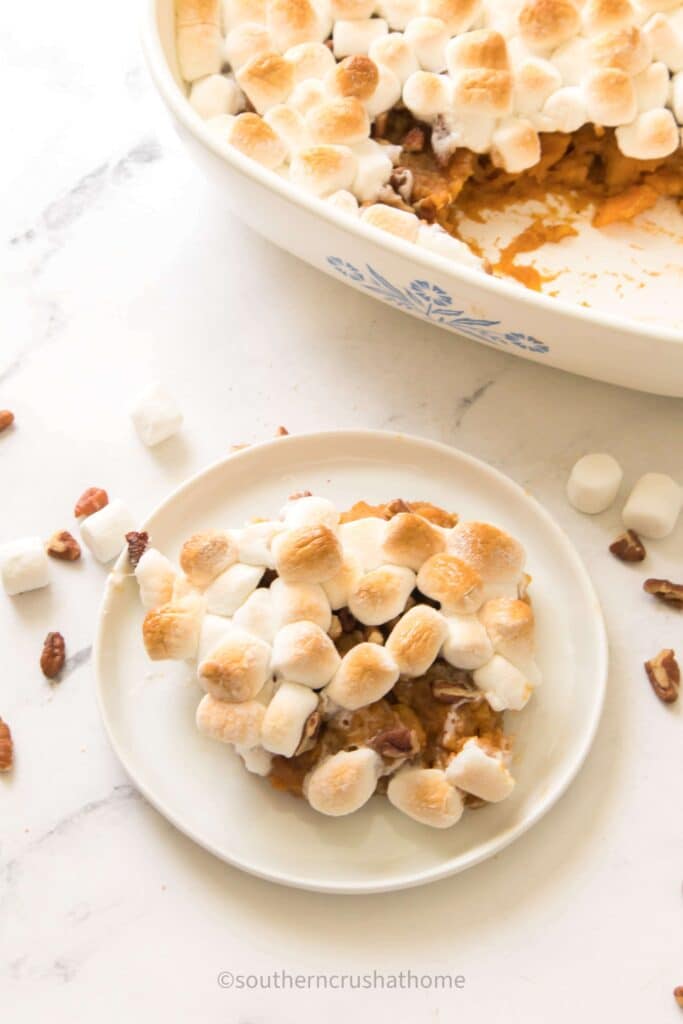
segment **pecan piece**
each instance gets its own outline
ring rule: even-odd
[[[412,172],[407,168],[400,166],[395,168],[389,180],[389,184],[405,203],[410,203],[414,184],[414,180]]]
[[[136,568],[149,543],[149,534],[145,531],[131,531],[125,535],[128,549],[128,556],[131,567]]]
[[[46,548],[47,554],[55,559],[69,561],[74,561],[80,558],[81,554],[81,548],[78,542],[69,531],[63,530],[54,533],[47,543]]]
[[[308,751],[314,747],[322,724],[322,716],[319,710],[315,709],[308,717],[304,725],[302,736],[293,756],[297,756]]]
[[[646,550],[640,538],[634,530],[627,530],[626,532],[617,537],[609,547],[610,552],[617,558],[624,562],[639,562],[645,559],[646,555]]]
[[[673,995],[675,1000],[679,1007],[683,1008],[683,985],[678,985],[673,991]]]
[[[56,678],[63,667],[65,660],[65,642],[61,633],[57,632],[49,632],[46,637],[44,643],[40,661],[41,670],[46,677],[50,679]]]
[[[10,771],[13,765],[13,742],[9,726],[0,718],[0,772],[5,772]]]
[[[453,704],[457,702],[477,699],[480,695],[474,683],[470,674],[463,670],[456,670],[455,679],[436,679],[432,681],[431,686],[432,696],[438,703]]]
[[[643,589],[648,593],[665,602],[677,605],[683,604],[683,584],[678,584],[665,579],[648,578],[643,585]]]
[[[14,414],[9,410],[0,410],[0,432],[1,432],[8,428],[14,421]]]
[[[401,143],[402,147],[406,152],[413,153],[420,153],[424,150],[426,142],[426,135],[424,130],[418,126],[411,127],[403,138]]]
[[[84,491],[76,503],[74,509],[74,516],[78,518],[91,515],[98,511],[107,505],[109,500],[106,491],[101,488],[95,487],[90,487]]]
[[[398,727],[391,729],[385,730],[376,735],[370,743],[370,747],[383,757],[391,759],[410,757],[419,750],[419,743],[415,731],[406,727]]]
[[[671,649],[663,649],[653,658],[645,662],[644,666],[651,685],[657,697],[664,703],[673,703],[677,700],[680,686],[680,669],[675,657],[675,652]]]

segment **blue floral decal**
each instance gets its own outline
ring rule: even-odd
[[[548,345],[531,336],[518,332],[507,332],[499,329],[500,321],[471,318],[465,315],[464,310],[455,308],[450,294],[440,287],[425,280],[413,280],[404,288],[391,283],[367,263],[364,271],[339,257],[329,256],[326,260],[333,270],[368,292],[399,309],[416,314],[430,322],[445,326],[466,336],[475,338],[497,346],[514,347],[536,354],[545,354],[550,350]]]

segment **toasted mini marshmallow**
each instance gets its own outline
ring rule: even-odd
[[[235,73],[251,60],[272,52],[276,49],[272,36],[264,25],[248,22],[238,25],[227,34],[224,45],[225,56]]]
[[[277,572],[285,582],[322,583],[336,575],[341,567],[343,559],[342,549],[336,535],[329,527],[322,525],[313,525],[287,530],[275,537],[272,546]]]
[[[238,83],[258,113],[262,114],[277,104],[285,102],[295,85],[293,66],[279,54],[272,52],[254,57],[241,67],[236,74]]]
[[[460,71],[454,79],[453,108],[459,117],[504,117],[512,111],[512,76],[509,71],[483,68]]]
[[[550,54],[548,60],[554,66],[561,76],[563,86],[572,86],[581,85],[585,76],[592,68],[589,56],[589,41],[582,37],[578,36],[569,40]]]
[[[13,596],[47,586],[50,581],[50,566],[43,542],[39,537],[26,537],[2,545],[0,549],[0,574],[5,591],[8,595]]]
[[[619,149],[625,156],[643,160],[661,159],[676,151],[680,144],[680,134],[672,113],[667,109],[652,109],[639,114],[632,123],[617,128],[615,134]]]
[[[330,100],[313,108],[306,116],[306,126],[313,144],[347,145],[351,146],[368,138],[370,130],[369,118],[361,101],[354,97],[349,97]]]
[[[335,22],[333,30],[333,46],[334,56],[339,59],[349,56],[360,55],[367,55],[373,42],[388,33],[388,26],[386,20],[379,18],[369,18],[371,19],[339,20]]]
[[[183,545],[180,555],[180,566],[192,584],[198,587],[206,587],[219,575],[238,560],[238,548],[234,540],[226,531],[209,530],[193,534]]]
[[[379,82],[379,70],[377,65],[369,56],[357,55],[344,59],[327,74],[325,81],[327,88],[331,94],[346,97],[355,97],[364,102],[370,99],[377,89]]]
[[[326,198],[326,202],[331,205],[336,209],[350,216],[357,217],[359,213],[359,203],[355,196],[352,192],[345,190],[339,190]]]
[[[402,88],[400,80],[393,70],[383,65],[378,65],[378,83],[374,92],[364,103],[369,117],[373,120],[380,114],[393,108],[400,101]]]
[[[510,66],[506,43],[501,34],[495,30],[482,29],[465,33],[450,40],[446,50],[447,69],[454,78],[460,71],[487,68],[495,70],[508,70]]]
[[[384,565],[361,576],[355,589],[350,595],[348,605],[351,612],[363,625],[376,626],[389,621],[402,613],[410,594],[414,588],[416,578],[414,572],[408,568],[389,565]]]
[[[418,604],[405,613],[394,627],[387,640],[385,649],[394,659],[402,675],[414,677],[423,675],[435,660],[447,636],[447,628],[446,621],[440,613],[428,605]]]
[[[165,604],[148,612],[143,623],[143,640],[148,657],[152,660],[180,660],[193,658],[197,651],[204,606],[202,599],[195,596],[188,597]]]
[[[347,146],[319,145],[308,147],[296,154],[292,160],[290,171],[290,179],[296,185],[316,195],[323,197],[341,189],[350,189],[356,173],[356,159],[353,153]]]
[[[323,81],[332,69],[336,66],[334,57],[329,48],[320,42],[306,42],[292,47],[285,52],[285,59],[293,66],[295,83],[313,79]]]
[[[280,511],[280,516],[287,528],[295,528],[322,525],[335,530],[339,522],[339,513],[333,502],[328,499],[314,495],[306,495],[302,497],[290,499]]]
[[[624,507],[622,514],[624,525],[628,528],[647,538],[658,539],[668,536],[675,527],[681,508],[683,493],[680,486],[672,478],[665,474],[649,472],[640,477],[630,494]]]
[[[453,82],[446,76],[424,71],[419,71],[411,75],[404,84],[402,96],[405,105],[417,119],[429,122],[451,108],[453,95]]]
[[[386,152],[387,147],[381,145],[370,139],[367,139],[352,148],[357,160],[356,174],[351,187],[354,194],[360,202],[368,202],[376,199],[381,189],[389,180],[393,172],[393,164]]]
[[[419,0],[378,0],[377,7],[377,12],[379,16],[385,19],[390,29],[395,30],[401,33],[418,11],[419,5]]]
[[[304,794],[313,809],[329,816],[341,816],[355,812],[367,802],[374,792],[382,765],[381,757],[370,749],[365,747],[350,751],[341,751],[320,762],[304,781]]]
[[[346,654],[332,680],[325,689],[325,694],[336,704],[345,709],[354,710],[371,704],[385,696],[399,679],[399,668],[392,654],[384,647],[378,644],[365,642],[352,647]]]
[[[390,69],[402,84],[413,73],[419,70],[420,66],[412,46],[401,32],[393,32],[376,40],[371,46],[369,52],[369,57],[378,64]]]
[[[255,747],[260,744],[261,728],[266,710],[262,703],[252,700],[236,704],[217,699],[210,694],[206,694],[201,700],[196,713],[196,724],[199,731],[211,738],[224,743],[234,743],[246,749]]]
[[[446,49],[450,35],[447,27],[441,19],[429,17],[419,17],[411,20],[408,24],[405,31],[405,38],[412,47],[421,68],[426,71],[437,73],[444,71],[446,67]]]
[[[595,124],[612,127],[628,123],[634,119],[637,113],[636,95],[632,80],[625,72],[612,68],[603,68],[592,72],[588,75],[583,88],[587,112],[589,120]]]
[[[320,80],[313,79],[303,81],[297,84],[287,100],[287,106],[304,116],[313,108],[328,99],[324,84]]]
[[[331,607],[325,592],[320,584],[302,583],[288,583],[281,579],[275,579],[270,588],[272,594],[275,615],[278,628],[292,622],[303,621],[313,622],[325,632],[329,630],[331,622]]]
[[[322,585],[333,612],[347,605],[351,594],[355,589],[363,573],[361,564],[358,558],[352,554],[345,554],[341,567],[336,575]]]
[[[263,566],[252,566],[237,562],[222,573],[208,586],[204,593],[206,598],[208,611],[214,614],[226,616],[232,616],[258,586],[264,571]]]
[[[220,29],[220,0],[176,0],[176,49],[180,73],[185,81],[190,82],[221,71],[222,63],[222,37]]]
[[[666,65],[660,62],[653,62],[647,68],[633,78],[633,83],[639,112],[666,106],[669,95],[670,80],[669,71]],[[677,121],[676,106],[672,104]]]
[[[288,624],[279,629],[273,641],[272,665],[274,670],[281,678],[317,689],[327,684],[335,673],[340,663],[340,657],[333,643],[320,627],[311,622],[302,621]]]
[[[208,613],[203,615],[201,622],[197,653],[197,661],[202,661],[206,655],[219,646],[232,627],[232,620],[218,615]]]
[[[271,588],[260,587],[255,590],[237,610],[232,619],[235,625],[254,635],[267,643],[271,645],[278,627]]]
[[[592,38],[589,43],[588,53],[592,62],[601,67],[618,69],[630,75],[636,75],[645,69],[652,61],[652,48],[651,39],[636,26],[633,26],[607,31]]]
[[[284,526],[281,522],[268,520],[248,524],[240,530],[235,531],[231,534],[237,544],[239,561],[249,565],[270,568],[274,568],[275,564],[271,549],[273,538],[283,530]]]
[[[449,234],[438,225],[421,224],[418,231],[417,243],[420,247],[463,265],[479,269],[482,269],[482,259],[474,254],[467,244]]]
[[[261,744],[270,753],[286,757],[292,757],[300,743],[306,721],[315,710],[318,704],[318,695],[308,687],[296,683],[284,682],[278,687],[265,712],[261,732]]]
[[[458,822],[464,810],[464,803],[460,792],[449,783],[444,772],[440,769],[414,768],[404,768],[391,778],[388,785],[387,794],[389,800],[396,808],[422,824],[437,828],[449,828]]]
[[[494,165],[500,167],[508,173],[517,174],[537,164],[541,156],[541,147],[539,135],[529,120],[519,118],[510,118],[500,123],[493,133],[491,151],[491,158]]]
[[[480,619],[487,632],[495,652],[503,656],[522,672],[534,686],[540,684],[540,675],[534,661],[534,617],[532,607],[524,600],[508,598],[496,598],[485,603],[479,614]]]
[[[482,579],[476,569],[451,553],[439,553],[428,559],[421,567],[417,577],[417,585],[420,591],[428,597],[440,603],[442,610],[445,614],[469,614],[477,611],[484,601],[484,588]]]
[[[204,690],[218,699],[237,703],[253,699],[268,679],[270,655],[270,648],[268,644],[234,624],[230,630],[216,648],[209,652],[198,664],[198,679]]]
[[[362,20],[369,19],[375,11],[377,6],[376,0],[330,0],[330,8],[331,14],[334,20]]]
[[[227,33],[236,26],[245,23],[265,24],[266,16],[266,0],[222,0],[224,29]]]
[[[309,42],[322,43],[327,33],[326,21],[320,17],[314,5],[308,0],[267,0],[266,13],[266,24],[275,42],[275,48],[283,52],[295,46]]]
[[[490,706],[494,711],[515,710],[521,710],[527,703],[533,691],[532,684],[523,673],[508,660],[499,654],[494,654],[490,661],[480,668],[474,671],[473,678],[476,685],[483,693]]]
[[[84,520],[81,526],[81,537],[88,548],[99,562],[107,563],[118,556],[125,545],[125,537],[127,533],[133,531],[136,525],[132,516],[121,500],[117,500],[111,502],[95,513]]]
[[[215,74],[196,81],[192,85],[189,99],[194,110],[205,120],[223,115],[234,115],[244,108],[244,97],[232,75],[225,75]]]
[[[441,652],[442,656],[447,662],[455,667],[469,671],[482,667],[490,660],[494,652],[492,644],[485,628],[476,615],[450,615],[445,618],[447,633]]]
[[[464,522],[458,524],[450,533],[448,540],[449,552],[462,559],[478,572],[485,584],[485,597],[502,596],[516,596],[517,586],[524,566],[525,556],[524,550],[518,541],[503,531],[487,523],[475,522]]]
[[[420,16],[440,19],[444,22],[451,37],[466,32],[473,25],[479,13],[481,6],[481,0],[419,0],[418,12]]]
[[[228,128],[226,141],[243,153],[269,169],[275,169],[283,163],[287,155],[287,148],[284,143],[273,130],[268,123],[256,114],[249,112],[239,115],[233,119]]]
[[[345,555],[349,555],[357,559],[363,571],[368,571],[378,568],[384,560],[383,551],[383,545],[386,529],[386,521],[376,517],[368,517],[341,524],[339,530],[339,537],[343,547]]]
[[[418,219],[414,214],[381,204],[376,204],[367,207],[362,211],[360,219],[364,222],[398,237],[412,242],[416,241],[419,225]]]
[[[631,0],[586,0],[581,12],[582,25],[586,34],[590,37],[606,31],[616,30],[633,24],[636,17],[636,12]]]
[[[140,598],[143,607],[148,610],[170,601],[173,593],[173,586],[178,574],[176,569],[168,559],[157,550],[153,548],[147,548],[140,559],[135,569],[135,576],[139,586]]]
[[[521,38],[526,45],[535,52],[546,52],[554,49],[580,31],[580,16],[578,6],[571,0],[525,0],[518,14],[518,25]]]
[[[522,61],[514,70],[514,108],[517,114],[530,114],[541,110],[550,95],[562,86],[562,78],[558,70],[550,61],[537,57],[529,57]]]
[[[567,498],[574,508],[586,514],[597,514],[609,508],[615,499],[623,477],[623,472],[618,462],[608,453],[592,453],[582,457],[574,464],[567,482]]]
[[[643,26],[643,33],[649,42],[654,60],[663,62],[673,72],[683,71],[683,34],[665,14],[657,13]]]
[[[514,786],[514,780],[508,770],[502,757],[490,753],[478,738],[474,737],[466,741],[461,750],[449,763],[446,769],[446,778],[450,784],[482,800],[493,803],[500,802],[509,796]]]
[[[411,512],[403,512],[396,515],[387,523],[382,550],[386,562],[407,567],[417,571],[427,559],[445,550],[446,543],[442,532],[421,516]]]

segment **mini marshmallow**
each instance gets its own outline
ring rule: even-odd
[[[676,120],[679,124],[683,123],[683,72],[679,72],[672,77],[671,82],[671,105]],[[667,78],[668,76],[668,68],[667,70]]]
[[[506,42],[499,32],[487,29],[483,29],[456,36],[448,44],[446,51],[447,68],[451,76],[455,77],[460,71],[487,68],[494,70],[508,70],[510,66]]]
[[[476,612],[482,605],[484,598],[483,580],[477,571],[461,559],[451,553],[441,553],[433,556],[422,565],[417,577],[417,585],[420,591],[431,599],[439,602],[444,613],[466,615]]]
[[[497,803],[508,797],[514,788],[514,781],[502,758],[489,753],[476,737],[466,741],[462,749],[449,763],[446,769],[446,778],[450,784],[478,798],[491,803]]]
[[[631,78],[623,71],[611,67],[591,72],[584,83],[583,89],[588,117],[592,123],[609,127],[615,127],[632,121],[637,113],[637,103],[635,89]]]
[[[590,40],[588,52],[592,62],[602,67],[619,69],[632,76],[641,73],[652,61],[652,49],[650,39],[636,25],[602,33]]]
[[[335,576],[341,567],[343,560],[343,552],[336,534],[327,526],[318,524],[286,530],[275,537],[272,546],[277,571],[280,577],[287,582],[296,583],[323,583]]]
[[[568,39],[577,34],[580,28],[580,16],[578,6],[571,0],[525,0],[521,7],[518,17],[518,25],[522,41],[534,52],[545,52],[555,49]]]
[[[193,83],[190,93],[190,102],[194,110],[205,120],[223,115],[234,115],[244,108],[244,97],[232,76],[222,75],[210,75]]]
[[[266,121],[254,113],[245,112],[232,119],[226,130],[225,141],[247,156],[271,170],[275,169],[283,163],[287,156],[287,147]]]
[[[300,112],[285,104],[280,104],[266,112],[263,119],[273,130],[286,147],[289,157],[298,150],[310,145],[311,140],[307,130],[305,120]]]
[[[339,531],[339,536],[345,554],[353,557],[358,560],[363,571],[368,571],[378,568],[384,561],[382,549],[386,528],[386,521],[376,517],[368,517],[341,524]]]
[[[244,603],[238,608],[233,617],[233,623],[271,645],[278,627],[276,618],[272,593],[270,588],[260,587],[253,591]]]
[[[399,679],[399,667],[389,650],[375,643],[364,642],[353,647],[345,654],[337,671],[325,690],[325,695],[337,705],[348,710],[355,710],[373,703],[385,696]]]
[[[418,231],[417,244],[422,248],[459,264],[478,269],[482,269],[482,260],[462,241],[452,236],[438,225],[421,224]]]
[[[220,27],[220,0],[178,0],[175,6],[176,18],[176,50],[180,72],[185,82],[191,82],[220,71],[222,64],[222,37]]]
[[[361,748],[351,751],[341,751],[319,763],[304,781],[304,794],[313,809],[329,816],[341,816],[355,812],[367,802],[374,792],[382,765],[380,756],[368,748]]]
[[[381,37],[374,41],[369,50],[369,57],[379,65],[386,67],[394,73],[401,84],[412,74],[420,68],[414,49],[402,33],[398,32],[393,32]]]
[[[330,8],[331,14],[334,20],[352,20],[367,19],[371,17],[377,8],[376,0],[330,0]]]
[[[451,79],[444,75],[435,74],[425,71],[419,71],[411,75],[404,84],[402,96],[405,105],[417,119],[428,123],[451,108],[453,85]]]
[[[131,514],[121,500],[115,500],[84,520],[81,526],[81,534],[83,541],[98,561],[105,563],[110,561],[119,555],[125,544],[125,535],[135,529],[135,522]]]
[[[408,43],[412,46],[420,66],[424,71],[439,73],[446,69],[446,48],[450,35],[444,22],[438,18],[426,17],[419,17],[411,20],[408,24],[405,31],[405,37]]]
[[[305,116],[306,127],[313,144],[326,144],[351,146],[368,138],[370,130],[369,118],[361,101],[354,97],[331,99],[315,107]]]
[[[418,7],[419,14],[428,17],[438,18],[446,24],[449,34],[453,36],[466,32],[474,23],[479,13],[481,5],[481,0],[419,0]]]
[[[581,13],[583,26],[585,34],[590,36],[600,32],[622,28],[634,22],[636,16],[636,12],[630,0],[586,0]]]
[[[237,562],[222,573],[209,585],[205,592],[208,611],[214,614],[231,617],[257,587],[263,575],[263,566],[252,566]]]
[[[183,421],[183,416],[174,398],[157,381],[146,387],[144,391],[140,394],[131,411],[131,415],[138,435],[145,445],[151,447],[155,446],[179,431]]]
[[[238,703],[253,699],[262,688],[268,677],[269,672],[270,650],[269,645],[234,624],[216,648],[209,652],[198,664],[198,678],[203,689],[217,699]]]
[[[243,748],[247,749],[255,747],[260,743],[262,725],[265,713],[264,705],[254,700],[236,704],[232,704],[222,700],[218,700],[210,694],[206,694],[201,700],[196,713],[196,724],[199,731],[212,739],[225,743],[239,744]]]
[[[331,623],[331,606],[323,588],[320,584],[300,583],[287,583],[279,578],[272,582],[270,589],[272,595],[275,618],[278,628],[293,622],[306,621],[314,623],[327,634]]]
[[[591,69],[591,64],[589,56],[589,41],[581,37],[574,37],[552,53],[548,59],[561,76],[561,84],[565,86],[574,86],[581,85],[585,76]]]
[[[513,80],[510,71],[483,68],[460,71],[454,79],[453,106],[457,115],[464,117],[504,117],[511,113],[513,94],[512,90]]]
[[[673,72],[683,71],[683,35],[674,25],[668,17],[661,13],[657,13],[643,26],[643,32],[651,47],[654,60],[663,62]]]
[[[547,129],[569,134],[578,130],[589,119],[582,90],[577,86],[566,86],[555,91],[544,104],[542,112],[552,127]]]
[[[292,757],[300,743],[306,721],[315,710],[318,704],[318,696],[310,688],[294,683],[285,682],[280,685],[265,711],[261,732],[263,748],[271,753],[286,757]]]
[[[349,56],[360,55],[367,55],[373,42],[388,33],[388,26],[386,20],[379,18],[369,18],[371,19],[339,20],[335,22],[333,30],[333,46],[334,56],[338,59]]]
[[[50,571],[49,560],[42,541],[39,537],[27,537],[4,544],[0,550],[0,574],[6,593],[11,596],[45,587],[50,583]]]
[[[390,779],[387,791],[388,798],[392,805],[419,823],[437,828],[448,828],[459,822],[464,810],[464,803],[460,792],[449,783],[444,772],[440,769],[414,768],[409,767],[403,769]]]
[[[354,96],[364,102],[368,101],[377,90],[380,78],[379,67],[369,56],[357,55],[343,60],[328,73],[325,80],[325,86],[331,95],[346,97]]]
[[[198,660],[202,661],[212,651],[217,648],[232,628],[232,620],[219,615],[207,613],[203,616],[200,629],[197,653]]]
[[[676,151],[681,143],[679,130],[672,114],[668,109],[652,109],[638,115],[632,123],[617,128],[615,132],[618,147],[625,156],[642,160],[653,160],[662,159]]]
[[[366,207],[361,213],[361,221],[406,241],[415,242],[417,238],[419,223],[418,218],[412,213],[380,204],[376,204]]]
[[[393,628],[386,642],[386,650],[394,659],[402,676],[417,677],[423,675],[435,660],[447,636],[447,624],[443,616],[429,605],[418,604],[405,613]]]
[[[148,612],[143,622],[143,640],[148,657],[152,660],[183,660],[195,657],[198,648],[202,618],[204,613],[204,603],[201,597],[192,595],[170,602]]]
[[[324,18],[320,17],[314,5],[308,0],[268,0],[266,8],[266,24],[275,42],[275,48],[283,52],[294,46],[309,42],[323,42],[328,33],[328,26]]]
[[[378,83],[373,93],[364,103],[368,115],[372,121],[381,113],[387,111],[396,105],[401,97],[401,82],[397,75],[388,67],[381,65],[378,68]]]
[[[541,681],[540,674],[534,660],[534,616],[532,608],[525,600],[509,598],[497,598],[487,602],[480,611],[479,618],[486,630],[495,652],[502,655],[523,673],[534,686],[539,685]]]
[[[647,538],[658,539],[668,536],[675,527],[681,508],[683,494],[679,485],[670,477],[664,474],[651,472],[644,475],[637,481],[627,500],[622,513],[623,524],[628,528]]]
[[[180,566],[192,584],[198,587],[206,587],[219,575],[237,561],[238,549],[234,539],[225,531],[207,530],[193,534],[183,545],[180,555]]]
[[[393,30],[399,30],[393,34],[400,34],[406,27],[417,11],[418,3],[414,0],[380,0],[377,4],[377,14],[386,20],[389,27]]]
[[[238,83],[258,113],[262,114],[272,107],[285,101],[294,87],[294,67],[278,53],[266,53],[251,59],[237,71],[236,76]]]
[[[153,548],[147,548],[135,568],[135,576],[138,584],[141,603],[147,611],[170,601],[173,594],[174,584],[178,575],[177,571],[170,561],[160,552]]]
[[[516,596],[525,561],[525,553],[521,544],[504,531],[490,524],[478,522],[460,522],[450,533],[448,539],[449,552],[467,563],[478,572],[484,582],[484,597],[505,596]]]
[[[403,612],[409,596],[414,588],[416,579],[414,572],[408,568],[386,565],[371,571],[362,576],[349,598],[348,606],[352,614],[364,625],[375,626],[388,622]]]
[[[633,78],[633,83],[636,94],[637,105],[640,112],[656,108],[662,108],[666,106],[669,93],[670,76],[667,66],[659,61],[651,64],[644,70]],[[674,104],[674,113],[677,119],[676,108]]]
[[[386,148],[371,139],[367,139],[352,148],[357,159],[357,170],[351,187],[354,194],[360,202],[372,201],[376,199],[381,189],[389,180],[393,171],[393,164],[386,152]]]
[[[282,532],[284,528],[282,523],[275,521],[263,521],[249,524],[240,530],[234,532],[233,536],[237,544],[239,561],[243,562],[248,565],[264,567],[273,569],[275,564],[271,549],[272,542],[275,536]]]
[[[392,517],[387,524],[382,548],[385,562],[405,566],[417,572],[426,560],[445,550],[445,540],[441,531],[421,516],[411,512],[397,514]]]
[[[224,45],[225,56],[235,73],[250,60],[273,52],[275,47],[272,37],[264,25],[246,22],[235,27],[227,34]],[[236,111],[225,111],[233,113]]]
[[[341,608],[347,606],[351,593],[355,590],[363,573],[360,561],[355,555],[346,554],[341,567],[337,574],[322,585],[325,593],[333,611],[337,611]]]
[[[518,174],[527,169],[534,166],[539,162],[541,155],[541,146],[539,136],[530,121],[519,118],[512,118],[500,123],[499,127],[493,133],[491,149],[491,157],[494,164],[510,174]]]
[[[356,160],[353,153],[348,147],[332,145],[310,146],[296,154],[291,163],[290,180],[299,187],[318,196],[324,197],[338,190],[351,188],[356,172]]]
[[[614,501],[622,481],[623,473],[619,464],[611,455],[603,453],[594,453],[582,457],[573,466],[567,484],[567,496],[572,506],[583,513],[596,514],[606,510]]]
[[[245,23],[252,23],[265,24],[266,16],[266,0],[222,0],[223,16],[223,24],[227,33],[236,26]]]
[[[470,671],[480,668],[489,662],[494,652],[492,644],[486,629],[476,615],[455,615],[446,617],[447,634],[441,652],[444,659],[454,667]]]
[[[515,710],[521,710],[527,703],[533,691],[533,687],[524,674],[505,658],[495,653],[490,661],[480,668],[473,671],[473,678],[476,685],[483,693],[490,706],[494,711]]]
[[[251,748],[244,748],[236,746],[235,749],[242,760],[247,771],[258,776],[265,777],[269,775],[272,763],[272,755],[259,746]]]
[[[336,209],[351,216],[358,217],[359,209],[358,201],[351,191],[344,190],[339,190],[329,196],[326,201]]]
[[[329,73],[336,66],[333,55],[327,46],[319,42],[305,42],[287,50],[284,56],[287,61],[292,64],[294,71],[294,80],[296,84],[308,80],[324,80]]]
[[[305,116],[308,112],[321,103],[326,101],[328,97],[324,84],[318,80],[312,79],[300,82],[295,86],[287,101],[287,106]]]
[[[327,684],[337,670],[341,659],[332,641],[318,626],[310,622],[295,622],[284,626],[277,633],[273,641],[272,662],[273,669],[281,678],[317,689]]]
[[[530,57],[522,61],[514,70],[514,104],[515,112],[522,115],[530,114],[541,110],[549,97],[563,85],[562,78],[558,70],[550,61],[535,57]]]

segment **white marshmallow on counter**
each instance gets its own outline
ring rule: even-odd
[[[485,750],[477,738],[471,738],[465,743],[462,749],[449,763],[446,769],[446,778],[450,784],[480,799],[493,803],[500,802],[509,796],[514,786],[514,780],[507,768],[502,757],[493,755]]]
[[[261,729],[261,744],[268,752],[289,758],[293,756],[301,740],[305,723],[318,704],[318,695],[308,687],[295,683],[284,682],[278,688],[266,710]]]
[[[243,604],[238,608],[233,617],[233,622],[238,626],[267,643],[271,645],[278,627],[276,618],[272,593],[269,588],[261,587],[253,591]]]
[[[357,217],[359,213],[359,205],[358,201],[351,191],[344,190],[340,190],[327,197],[326,201],[337,209],[352,216]]]
[[[158,381],[149,384],[139,396],[131,412],[131,416],[139,437],[147,447],[153,447],[175,434],[181,427],[183,420],[183,416],[176,401],[163,387]]]
[[[84,542],[96,559],[103,563],[108,562],[118,556],[125,545],[125,535],[135,529],[135,521],[121,500],[116,499],[95,513],[84,520],[81,526],[81,535]]]
[[[219,615],[208,613],[203,616],[199,636],[197,660],[201,662],[214,650],[219,646],[232,628],[232,620]]]
[[[256,746],[252,748],[246,748],[235,745],[235,750],[242,760],[245,767],[249,772],[263,777],[267,776],[271,769],[272,755],[260,746]]]
[[[357,158],[356,174],[350,189],[360,202],[371,201],[376,199],[380,190],[389,180],[393,171],[393,163],[385,151],[385,147],[370,139],[368,139],[352,147],[353,151]]]
[[[367,55],[373,42],[388,33],[388,26],[386,20],[379,18],[369,18],[371,19],[339,20],[335,22],[333,30],[333,47],[334,55],[338,60],[347,56],[362,55]]]
[[[339,513],[334,504],[328,499],[313,495],[307,495],[300,498],[290,499],[283,507],[279,513],[287,528],[294,529],[301,527],[323,525],[335,530],[339,522]]]
[[[476,615],[453,615],[444,617],[448,628],[448,634],[441,651],[442,656],[447,662],[455,667],[470,671],[480,668],[489,662],[493,655],[493,647],[487,631]]]
[[[446,25],[441,19],[429,17],[418,17],[412,19],[407,26],[405,32],[405,38],[412,45],[420,66],[423,70],[435,73],[443,72],[446,68],[446,49],[450,36]]]
[[[567,498],[578,511],[589,514],[597,514],[607,509],[615,499],[622,480],[623,474],[621,467],[611,455],[603,453],[592,453],[579,459],[572,468],[567,484]]]
[[[237,562],[222,573],[211,583],[205,591],[208,611],[214,614],[231,617],[257,587],[263,575],[263,566],[252,566]]]
[[[474,671],[473,678],[476,685],[483,693],[493,711],[520,710],[525,707],[533,691],[533,687],[522,672],[500,655],[496,654],[487,664]]]
[[[359,563],[364,572],[370,571],[377,568],[384,563],[383,544],[386,531],[386,521],[377,517],[368,517],[341,524],[339,528],[339,536],[345,555],[353,556]]]
[[[665,537],[671,533],[675,526],[680,513],[683,496],[680,486],[668,475],[652,472],[644,475],[638,480],[627,500],[622,513],[623,522],[626,527],[647,538],[658,539]]]
[[[45,587],[50,583],[50,566],[43,542],[39,537],[27,537],[3,544],[0,550],[0,575],[7,594],[11,596]]]
[[[206,120],[222,115],[234,115],[244,109],[245,98],[233,77],[219,74],[215,74],[196,81],[192,85],[189,99],[193,108],[202,118]]]
[[[140,559],[135,569],[135,576],[138,584],[141,603],[146,610],[150,610],[168,602],[172,599],[174,585],[178,576],[178,571],[166,557],[155,548],[147,548]]]
[[[449,234],[437,225],[421,224],[418,230],[417,243],[420,247],[463,265],[481,269],[482,262],[465,243]]]

